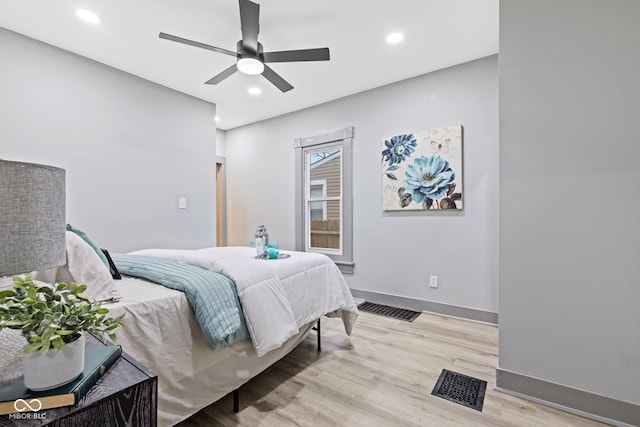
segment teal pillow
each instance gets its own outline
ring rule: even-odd
[[[66,230],[74,233],[83,239],[96,253],[100,259],[105,265],[109,269],[110,267],[107,259],[105,255],[102,251],[87,235],[87,234],[69,224],[66,225]]]

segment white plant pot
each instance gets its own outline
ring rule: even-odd
[[[24,355],[24,378],[25,386],[34,391],[40,391],[55,388],[71,382],[81,374],[84,368],[85,340],[83,334],[80,338],[70,343],[65,344],[61,350],[51,349],[46,353],[42,353],[38,351]]]

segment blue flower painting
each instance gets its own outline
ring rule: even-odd
[[[385,140],[382,152],[382,197],[384,210],[449,209],[462,209],[462,126],[456,125],[443,128],[438,128],[427,131],[397,135]]]
[[[406,189],[411,193],[413,201],[417,203],[423,203],[427,199],[438,200],[446,196],[450,185],[455,179],[455,174],[449,165],[448,161],[441,158],[442,157],[420,157],[415,159],[413,163],[408,166],[405,175],[404,184]]]

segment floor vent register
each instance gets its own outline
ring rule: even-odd
[[[385,305],[368,302],[366,301],[357,306],[360,311],[371,313],[402,320],[411,322],[417,318],[421,313],[419,312],[409,310]]]
[[[484,397],[486,390],[487,382],[455,372],[443,369],[441,374],[431,394],[476,410],[482,411]]]

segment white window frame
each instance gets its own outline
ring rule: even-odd
[[[354,127],[349,127],[342,129],[307,138],[295,138],[294,147],[296,151],[296,161],[295,168],[296,178],[295,182],[296,200],[295,224],[296,234],[296,250],[301,251],[317,252],[324,253],[333,260],[343,273],[353,274],[355,264],[353,260],[353,233],[352,170],[352,146],[354,134]],[[305,167],[308,153],[328,150],[333,146],[341,149],[341,194],[340,207],[341,211],[340,226],[340,250],[335,250],[324,248],[309,248],[310,238],[310,212],[307,208],[309,200],[310,182],[310,171]]]

